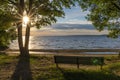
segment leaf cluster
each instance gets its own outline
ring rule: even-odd
[[[13,21],[14,23],[15,19],[11,14],[11,12],[8,12],[6,9],[6,12],[4,11],[5,9],[0,7],[0,50],[4,50],[4,49],[8,48],[9,43],[16,38],[16,30],[14,26],[13,25]]]
[[[72,8],[70,7],[77,5],[75,4],[80,3],[80,0],[5,0],[4,5],[5,11],[12,12],[12,15],[16,16],[16,18],[18,18],[19,20],[23,19],[20,17],[23,15],[18,14],[20,10],[23,12],[23,11],[27,11],[27,13],[29,16],[31,20],[32,25],[31,26],[39,28],[42,26],[44,26],[51,25],[51,24],[56,22],[58,17],[64,17],[65,15],[64,10],[62,9],[67,8]],[[24,1],[24,4],[19,3],[22,1]],[[0,3],[2,3],[1,1]],[[21,10],[22,8],[23,10]]]
[[[79,3],[80,0],[34,0],[33,3],[32,15],[33,14],[34,14],[33,17],[34,19],[33,20],[35,24],[36,27],[38,28],[42,26],[44,26],[51,25],[51,24],[56,22],[58,17],[63,17],[64,19],[65,14],[63,9],[66,8],[71,8],[73,5],[74,7],[77,1]]]
[[[82,9],[86,11],[87,10],[91,11],[90,12],[87,16],[86,18],[91,21],[92,21],[93,24],[97,30],[101,31],[105,29],[108,29],[109,33],[109,36],[114,38],[118,36],[119,34],[120,36],[120,8],[119,4],[120,6],[120,1],[118,0],[111,0],[113,1],[109,0],[81,0],[80,7],[81,5]]]

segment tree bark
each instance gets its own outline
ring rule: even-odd
[[[20,53],[21,55],[23,52],[23,44],[22,31],[22,24],[20,23],[17,24],[18,37],[18,41]]]
[[[27,25],[26,30],[26,31],[25,35],[26,33],[25,38],[25,45],[24,46],[26,54],[29,54],[29,43],[30,31],[30,25]]]
[[[22,34],[22,22],[19,22],[17,25],[18,37],[18,41],[20,53],[21,55],[24,54],[23,39]],[[19,0],[19,2],[18,7],[19,5],[18,10],[19,10],[18,13],[22,16],[23,16],[24,6],[24,0]]]
[[[29,55],[29,44],[30,32],[30,25],[31,27],[30,21],[27,25],[26,29],[25,38],[25,42],[24,49],[27,55],[28,53]],[[27,14],[31,15],[32,4],[33,0],[29,0],[29,5],[28,6],[29,10],[28,10]]]
[[[25,38],[24,50],[27,56],[27,53],[29,56],[29,44],[30,32],[30,28],[31,24],[30,21],[27,25],[26,29]],[[32,4],[33,0],[29,0],[28,10],[27,14],[28,16],[31,15]]]
[[[30,26],[31,26],[29,22],[26,28],[25,37],[25,42],[23,46],[22,30],[22,21],[20,24],[21,26],[18,26],[18,41],[20,53],[22,55],[29,55],[29,44],[30,30]],[[23,16],[24,8],[25,8],[25,4],[24,0],[19,0],[19,13],[22,17]],[[28,9],[27,14],[31,15],[29,14],[31,14],[32,4],[33,0],[29,0]]]
[[[24,15],[23,14],[25,5],[24,0],[20,0],[19,4],[20,2],[19,6],[20,4],[20,14]]]

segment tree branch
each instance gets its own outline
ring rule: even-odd
[[[116,3],[112,2],[113,5],[119,10],[120,10],[120,5],[119,7]]]
[[[29,10],[33,9],[32,8],[32,6],[33,0],[29,0]]]

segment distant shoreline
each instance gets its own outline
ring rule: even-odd
[[[59,37],[66,36],[71,37],[69,36],[73,37],[71,36],[77,36],[75,37],[80,36],[106,36],[107,38],[107,34],[98,35],[100,34],[96,35],[35,35],[37,36],[30,35],[30,37]]]

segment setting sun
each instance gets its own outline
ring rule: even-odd
[[[23,24],[26,25],[27,25],[27,24],[29,21],[29,17],[27,16],[23,16]]]

